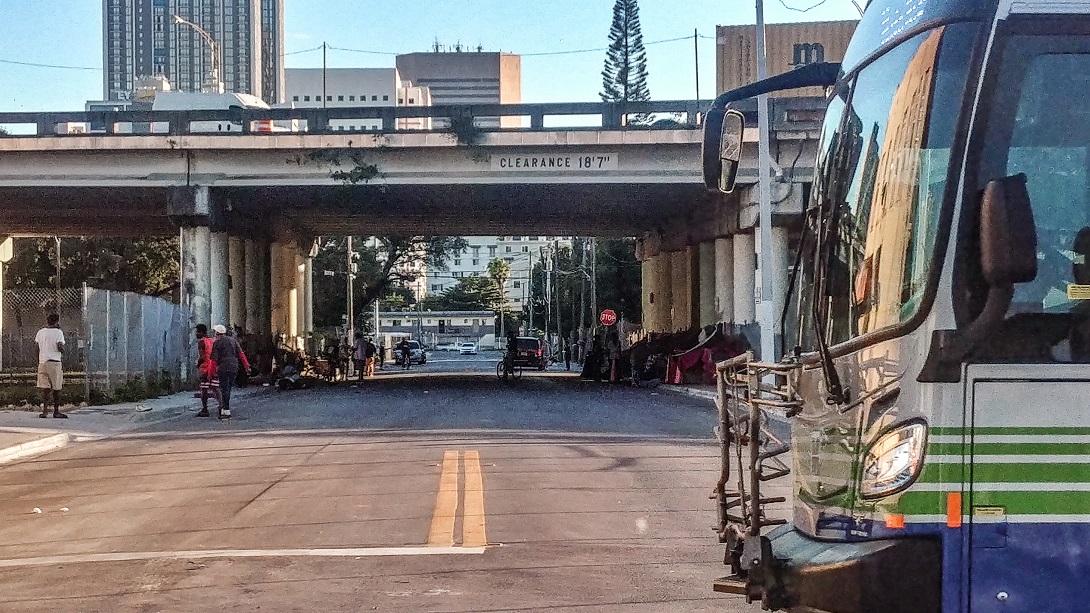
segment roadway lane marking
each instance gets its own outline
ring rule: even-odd
[[[464,504],[462,531],[462,547],[483,547],[487,545],[484,504],[484,490],[479,455],[478,451],[465,451],[464,461],[465,471]]]
[[[447,450],[444,454],[440,479],[440,483],[427,543],[428,547],[452,547],[454,543],[454,531],[459,499],[459,452],[455,450]]]
[[[115,562],[168,559],[255,558],[262,557],[379,557],[435,555],[469,555],[482,554],[487,550],[483,547],[472,548],[468,547],[365,547],[361,548],[299,549],[243,550],[205,550],[76,554],[29,558],[0,560],[0,568],[8,568],[80,563]]]

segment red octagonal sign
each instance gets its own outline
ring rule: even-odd
[[[606,326],[610,326],[615,324],[617,320],[616,313],[610,309],[606,309],[601,313],[600,320],[602,325]]]

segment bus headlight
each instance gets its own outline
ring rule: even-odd
[[[921,469],[926,436],[926,427],[922,424],[916,423],[896,429],[879,438],[868,450],[863,465],[863,472],[860,493],[864,498],[874,498],[888,495],[909,485],[916,479]]]

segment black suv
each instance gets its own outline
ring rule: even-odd
[[[541,340],[534,337],[517,337],[517,350],[514,359],[514,365],[525,368],[535,368],[541,370],[545,370],[548,358],[544,354]]]

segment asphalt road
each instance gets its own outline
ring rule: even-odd
[[[0,611],[499,611],[746,612],[758,610],[733,597],[711,593],[711,580],[724,573],[721,550],[709,529],[715,515],[708,496],[718,464],[710,432],[714,416],[710,404],[670,394],[587,383],[557,372],[527,374],[520,381],[501,383],[494,377],[495,356],[437,356],[406,374],[389,368],[373,380],[299,392],[263,394],[239,404],[230,423],[194,418],[191,414],[133,433],[73,445],[49,455],[0,468]]]

